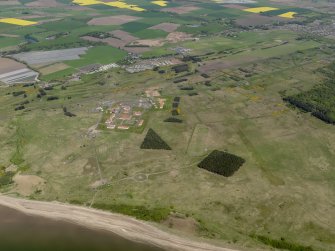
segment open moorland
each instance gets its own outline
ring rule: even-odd
[[[172,1],[126,0],[117,2],[92,0],[7,0],[0,3],[0,192],[10,196],[43,201],[56,201],[119,213],[150,222],[165,231],[218,246],[241,250],[331,251],[335,249],[335,122],[334,98],[335,54],[334,3],[321,0],[316,1],[218,0]]]

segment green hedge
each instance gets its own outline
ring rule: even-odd
[[[278,240],[274,239],[270,239],[269,237],[258,235],[252,235],[252,237],[265,244],[275,248],[278,249],[283,249],[291,251],[315,251],[312,247],[308,246],[305,246],[298,244],[286,241],[286,240],[282,238],[283,239]]]
[[[147,208],[144,206],[139,206],[120,204],[110,204],[97,203],[93,204],[94,208],[111,211],[116,213],[120,213],[126,215],[132,216],[138,219],[148,221],[160,222],[164,220],[168,217],[170,213],[170,209],[166,208]]]

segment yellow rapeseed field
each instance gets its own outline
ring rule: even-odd
[[[276,10],[278,10],[278,8],[270,7],[255,7],[257,8],[252,8],[244,9],[244,11],[255,13],[259,13],[271,11]]]
[[[37,24],[37,22],[24,20],[20,19],[12,18],[2,18],[4,19],[0,19],[0,20],[1,23],[5,23],[17,25],[22,26],[27,26]]]
[[[295,12],[288,12],[284,13],[277,16],[285,18],[290,18],[290,19],[294,18],[294,15],[298,13]]]
[[[93,5],[99,4],[103,4],[103,2],[95,0],[73,0],[73,3],[75,3],[82,6]]]
[[[160,5],[159,6],[163,7],[167,6],[167,1],[154,1],[150,2],[156,5]]]
[[[145,11],[145,9],[141,8],[136,5],[127,4],[127,3],[121,1],[109,2],[104,2],[96,0],[73,0],[73,3],[75,3],[82,6],[93,5],[102,4],[114,7],[125,9],[129,9],[135,11]]]
[[[135,11],[145,11],[145,9],[141,8],[136,5],[131,5],[121,1],[117,1],[115,2],[103,2],[103,4],[114,7],[125,9],[129,9]]]

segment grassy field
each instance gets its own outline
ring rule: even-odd
[[[2,165],[8,165],[13,158],[20,159],[20,165],[30,167],[24,172],[40,176],[47,181],[42,193],[31,194],[34,199],[56,200],[86,204],[91,203],[95,191],[89,188],[100,177],[99,170],[108,183],[96,192],[94,203],[99,207],[115,209],[126,213],[128,206],[142,206],[173,211],[197,219],[199,229],[194,234],[223,240],[250,248],[265,245],[257,238],[249,237],[256,235],[277,239],[283,238],[288,242],[329,250],[334,246],[331,214],[332,206],[330,199],[335,190],[333,182],[335,174],[330,166],[334,161],[333,148],[333,128],[307,114],[302,114],[286,107],[278,92],[292,88],[299,88],[301,82],[306,88],[316,83],[311,70],[321,66],[312,57],[306,61],[314,52],[310,51],[303,55],[288,55],[282,59],[287,63],[270,72],[272,60],[258,62],[264,72],[252,78],[248,87],[224,87],[217,91],[204,90],[196,97],[182,96],[181,105],[183,124],[162,122],[170,114],[169,110],[151,112],[147,128],[153,128],[171,147],[173,151],[159,152],[159,158],[155,150],[141,150],[140,145],[146,132],[139,134],[105,131],[93,139],[85,137],[87,129],[99,121],[100,113],[89,113],[100,100],[125,99],[140,94],[143,89],[159,82],[165,96],[176,95],[178,89],[168,80],[163,81],[158,73],[145,72],[134,75],[136,80],[130,81],[126,73],[109,72],[114,80],[121,84],[117,87],[111,87],[111,80],[105,79],[106,84],[102,86],[96,84],[105,76],[87,78],[78,83],[73,83],[63,90],[58,86],[46,95],[59,95],[59,100],[34,102],[27,105],[30,111],[19,112],[16,118],[6,118],[1,124]],[[215,149],[226,150],[246,159],[246,163],[233,177],[227,178],[216,176],[196,167],[202,158]],[[20,98],[5,97],[1,112],[4,116]],[[63,115],[61,106],[65,106],[78,117],[70,118]],[[32,92],[27,99],[35,99]],[[299,65],[291,66],[292,59]],[[11,92],[23,87],[13,87]],[[142,180],[143,173],[147,178]],[[123,210],[119,205],[125,205]]]
[[[116,62],[122,59],[123,59],[126,54],[125,52],[119,49],[108,46],[98,46],[88,50],[87,54],[86,54],[80,59],[67,62],[67,64],[73,67],[80,67],[91,64],[97,63],[104,64],[108,64]]]

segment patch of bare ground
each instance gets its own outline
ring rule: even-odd
[[[222,59],[215,59],[217,60],[208,61],[199,67],[199,71],[204,73],[208,73],[212,72],[219,71],[229,68],[230,68],[246,63],[252,62],[258,60],[258,57],[246,56],[242,58],[244,59],[232,59],[228,60]]]
[[[245,6],[234,4],[225,4],[224,7],[236,9],[241,9],[242,10],[246,8]]]
[[[189,40],[193,40],[196,38],[193,38],[191,34],[189,34],[182,32],[171,32],[171,34],[170,32],[166,38],[167,41],[171,43],[175,43]]]
[[[138,54],[145,52],[150,51],[150,47],[124,47],[123,49],[128,52]]]
[[[1,58],[0,56],[0,74],[3,74],[14,71],[26,68],[27,67],[23,64],[11,59],[5,58]]]
[[[39,72],[43,74],[44,75],[46,75],[63,70],[67,69],[68,67],[69,69],[69,66],[63,63],[55,63],[57,64],[53,64],[39,69]]]
[[[121,25],[130,22],[135,21],[141,19],[140,17],[131,16],[125,15],[118,15],[116,16],[111,16],[95,18],[91,19],[88,23],[88,25]]]
[[[174,31],[177,30],[180,25],[181,24],[169,23],[162,23],[158,24],[149,28],[149,29],[158,30],[162,30],[169,33]]]
[[[81,39],[82,39],[93,42],[101,42],[104,40],[102,39],[90,36],[82,36]]]
[[[14,0],[4,0],[0,1],[0,6],[8,6],[18,5],[22,4],[18,1]]]
[[[93,11],[94,11],[94,9],[87,6],[73,5],[74,6],[69,6],[65,7],[69,10],[82,11],[86,10]],[[92,13],[88,14],[88,16],[95,16],[100,14],[97,13]]]
[[[180,14],[184,14],[200,9],[199,7],[193,6],[180,6],[182,7],[178,7],[164,8],[160,10],[163,12],[170,12]]]
[[[91,188],[95,189],[108,183],[108,180],[104,179],[100,180],[98,180],[94,182],[91,184],[90,183],[90,188]]]
[[[141,39],[143,40],[138,40],[134,41],[131,45],[138,46],[143,46],[154,47],[158,47],[164,45],[164,40],[162,39]]]
[[[116,30],[109,33],[114,37],[119,39],[128,43],[133,41],[139,38],[136,38],[138,37],[133,36],[127,32],[120,30]]]
[[[107,43],[107,44],[112,46],[115,47],[122,48],[128,44],[129,43],[120,39],[114,38],[105,38],[107,39],[103,39],[102,42]]]
[[[45,183],[45,180],[38,176],[34,175],[26,175],[16,174],[13,178],[15,185],[14,191],[24,196],[28,196],[38,190],[42,190]]]
[[[189,234],[196,234],[198,230],[198,223],[193,218],[181,217],[177,215],[171,215],[162,223],[170,228]]]
[[[19,37],[19,35],[10,34],[6,34],[2,33],[1,35],[0,33],[0,36],[4,37],[8,37],[13,38]]]
[[[63,6],[65,5],[55,0],[38,0],[36,1],[27,3],[26,6],[31,7],[36,7],[34,8],[38,7],[42,8],[43,7],[58,7]]]

